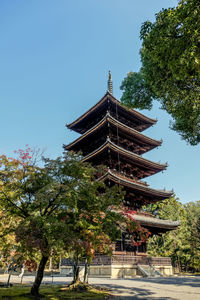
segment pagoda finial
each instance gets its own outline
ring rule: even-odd
[[[108,88],[108,92],[111,94],[113,94],[113,88],[112,79],[111,72],[109,69],[108,78],[108,83],[107,81]]]

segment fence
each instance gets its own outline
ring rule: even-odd
[[[145,265],[168,266],[171,266],[171,259],[167,257],[154,257],[142,256],[138,256],[127,254],[113,254],[112,256],[100,255],[97,254],[91,263],[91,265],[102,265],[127,264],[138,265],[136,264]],[[61,264],[61,266],[69,266],[73,265],[73,261],[72,261],[68,258],[66,259],[62,259]],[[83,261],[78,264],[80,265],[84,265],[84,261]]]

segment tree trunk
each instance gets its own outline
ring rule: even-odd
[[[8,273],[8,278],[6,286],[9,287],[10,283],[10,279],[12,274],[12,270],[11,269]]]
[[[73,282],[72,283],[74,284],[78,282],[80,278],[79,279],[79,275],[80,267],[78,265],[74,265],[73,272]]]
[[[72,284],[74,284],[78,282],[80,280],[79,275],[80,267],[78,265],[78,259],[75,258],[74,260],[73,271],[73,280]]]
[[[37,273],[35,279],[35,281],[31,289],[31,294],[34,296],[38,296],[39,292],[39,288],[42,281],[44,272],[45,266],[48,260],[48,256],[45,256],[43,254],[37,271]]]
[[[84,284],[88,284],[88,261],[86,258],[85,263],[84,277]]]

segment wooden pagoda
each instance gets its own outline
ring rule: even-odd
[[[115,184],[121,185],[126,192],[124,201],[124,205],[131,210],[136,210],[136,214],[133,218],[153,234],[159,234],[171,230],[176,229],[180,222],[173,222],[170,220],[161,220],[154,217],[150,213],[146,213],[141,211],[142,206],[169,198],[173,192],[171,191],[159,190],[151,188],[143,179],[166,169],[167,165],[152,161],[142,157],[143,154],[161,145],[163,141],[153,139],[143,134],[144,130],[155,124],[157,120],[148,117],[135,110],[126,108],[112,95],[112,85],[111,76],[109,72],[108,90],[104,96],[91,108],[76,120],[66,127],[82,135],[71,143],[63,146],[66,151],[73,151],[77,152],[81,150],[84,156],[83,161],[89,162],[95,166],[100,164],[107,166],[107,171],[101,178],[107,185],[111,186]],[[122,234],[121,240],[117,241],[115,251],[126,253],[131,252],[135,255],[146,254],[146,244],[142,243],[140,247],[131,245],[131,244],[126,234]]]

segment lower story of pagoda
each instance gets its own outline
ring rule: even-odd
[[[154,277],[169,276],[173,275],[173,270],[170,257],[152,257],[145,255],[139,255],[135,256],[135,253],[131,252],[121,251],[114,251],[112,256],[102,255],[96,255],[90,265],[88,271],[89,277],[118,278],[132,278],[140,276],[141,277]],[[73,262],[68,258],[61,260],[60,267],[60,274],[68,276],[72,276]],[[80,277],[83,276],[84,270],[84,262],[79,262],[80,272]]]
[[[89,267],[89,277],[94,277],[126,278],[132,278],[136,276],[142,276],[146,277],[151,276],[169,276],[173,275],[173,270],[170,257],[149,257],[147,251],[147,242],[138,240],[134,243],[129,239],[128,233],[122,232],[121,234],[121,238],[117,240],[115,244],[113,244],[113,251],[111,256],[99,254],[95,254],[95,256]],[[165,220],[158,219],[154,217],[149,213],[138,211],[134,216],[136,222],[137,222],[149,231],[151,235],[164,233],[170,230],[176,229],[181,224],[177,221]],[[61,259],[60,273],[70,276],[72,271],[73,263],[69,258]],[[84,270],[84,262],[79,262],[80,270]]]

